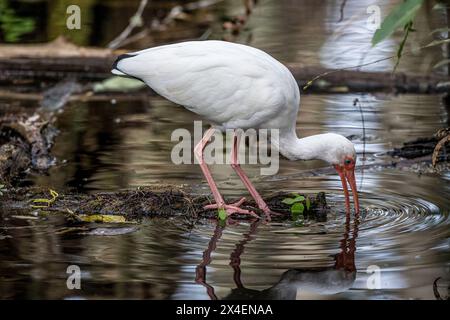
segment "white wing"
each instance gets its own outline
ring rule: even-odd
[[[152,48],[129,54],[126,58],[120,59],[114,67],[122,72],[141,79],[159,94],[175,103],[179,104],[217,124],[221,125],[226,128],[256,128],[272,122],[275,118],[288,117],[295,117],[298,110],[299,98],[298,87],[292,75],[285,66],[264,52],[251,47],[220,41],[192,41]]]

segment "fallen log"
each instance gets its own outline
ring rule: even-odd
[[[118,54],[125,52],[114,51],[110,49],[78,47],[62,39],[58,39],[53,42],[42,45],[13,46],[9,45],[0,45],[0,85],[13,85],[26,81],[38,83],[45,81],[55,82],[68,78],[74,78],[84,81],[99,81],[111,76],[110,69]],[[326,73],[326,75],[313,82],[306,92],[383,92],[428,94],[446,92],[450,91],[450,78],[437,75],[419,75],[385,72],[367,72],[352,70],[333,70],[320,67],[309,67],[299,64],[287,64],[301,88],[317,75]]]

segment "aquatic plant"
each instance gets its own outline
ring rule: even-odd
[[[298,194],[293,194],[293,197],[286,198],[282,200],[282,203],[289,205],[290,205],[290,210],[292,218],[294,221],[299,219],[302,214],[303,216],[305,209],[309,211],[311,204],[311,202],[309,198]]]

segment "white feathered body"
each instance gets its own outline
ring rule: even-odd
[[[134,56],[118,61],[114,73],[119,74],[123,73],[139,78],[160,95],[175,103],[180,105],[212,122],[221,129],[248,128],[267,128],[294,129],[300,101],[300,96],[297,84],[291,73],[285,66],[263,51],[252,47],[228,42],[212,41],[193,41],[161,46],[128,54]]]
[[[354,146],[349,140],[339,134],[327,133],[298,139],[296,132],[296,122],[300,101],[299,88],[291,72],[282,64],[268,54],[256,48],[228,42],[210,40],[212,41],[191,41],[151,48],[127,54],[118,58],[112,71],[114,74],[132,76],[143,81],[160,95],[175,103],[183,106],[213,123],[217,129],[279,129],[279,138],[273,136],[271,141],[284,156],[292,160],[321,159],[335,165],[347,155],[355,156]]]

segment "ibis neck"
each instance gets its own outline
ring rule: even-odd
[[[289,129],[285,131],[280,131],[279,137],[272,140],[278,148],[279,151],[282,155],[291,160],[305,160],[320,159],[320,154],[317,149],[317,146],[315,142],[315,136],[311,136],[303,138],[298,138],[295,129]]]

